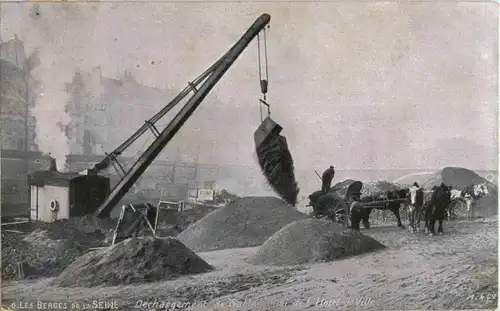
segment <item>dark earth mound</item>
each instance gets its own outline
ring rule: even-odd
[[[143,238],[132,238],[121,242],[107,249],[90,252],[76,260],[51,282],[51,285],[63,287],[79,287],[110,286],[149,282],[173,279],[183,275],[202,273],[212,270],[211,266],[175,238],[165,238],[157,239],[150,237]]]

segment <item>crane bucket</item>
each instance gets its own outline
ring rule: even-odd
[[[293,206],[297,203],[297,198],[299,189],[295,178],[293,160],[287,144],[286,138],[280,135],[282,127],[268,116],[260,125],[254,134],[257,158],[262,171],[267,181],[273,189],[284,201]]]

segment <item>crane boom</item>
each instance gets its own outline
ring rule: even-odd
[[[262,14],[224,56],[216,63],[214,68],[210,75],[184,106],[171,121],[148,148],[133,165],[98,208],[95,213],[97,217],[109,217],[112,210],[140,177],[143,173],[179,130],[182,126],[193,113],[202,101],[249,44],[269,23],[271,18],[269,14]]]
[[[97,174],[101,171],[107,169],[112,162],[113,161],[117,161],[117,157],[119,156],[132,144],[152,126],[171,110],[191,92],[196,90],[196,87],[208,77],[218,65],[221,61],[220,59],[207,70],[204,73],[194,80],[184,89],[169,103],[161,110],[157,113],[143,125],[132,135],[113,151],[107,155],[102,161],[94,165],[93,169],[90,169],[90,173]]]

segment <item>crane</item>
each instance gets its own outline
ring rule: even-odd
[[[96,174],[112,165],[118,170],[122,171],[124,175],[100,205],[95,212],[96,217],[109,217],[112,210],[125,195],[159,154],[171,140],[225,73],[250,43],[270,22],[270,14],[262,14],[230,49],[201,75],[193,81],[169,103],[142,126],[129,138],[111,153],[107,154],[103,160],[87,171],[88,174]],[[125,171],[118,161],[117,157],[144,133],[150,130],[157,137],[139,157],[129,170]],[[255,134],[255,144],[264,144],[268,135],[277,136],[282,128],[268,116],[262,122]],[[189,100],[161,132],[155,127],[155,123],[159,120],[173,108],[193,91],[193,93]],[[267,92],[267,80],[261,80],[262,93]],[[269,107],[265,100],[260,101]]]

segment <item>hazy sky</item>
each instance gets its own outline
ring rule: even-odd
[[[349,3],[218,3],[167,3],[39,4],[38,16],[30,3],[3,3],[1,14],[1,38],[6,41],[16,34],[25,42],[28,53],[37,46],[41,51],[43,67],[36,73],[46,86],[44,108],[41,126],[53,118],[66,122],[63,107],[55,102],[65,102],[61,83],[71,80],[75,68],[86,70],[100,64],[104,76],[120,78],[128,68],[142,84],[180,91],[232,46],[261,13],[271,14],[271,28],[268,33],[269,95],[273,118],[282,125],[297,167],[322,169],[333,163],[337,168],[389,168],[394,167],[437,168],[449,165],[473,168],[495,168],[497,163],[498,111],[497,93],[498,39],[497,3],[391,3],[385,4]],[[253,133],[260,121],[258,103],[259,93],[257,57],[257,45],[254,41],[211,92],[222,103],[214,107],[205,101],[176,139],[187,141],[184,152],[194,154],[201,144],[200,162],[249,165],[253,163]]]

